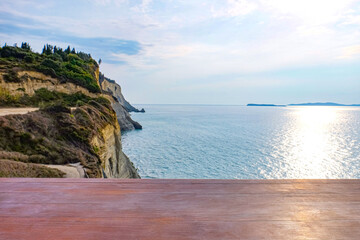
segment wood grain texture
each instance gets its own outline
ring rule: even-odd
[[[0,239],[157,239],[302,239],[360,239],[360,180],[170,180],[164,179],[158,180],[74,179],[0,179]]]

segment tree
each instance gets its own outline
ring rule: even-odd
[[[102,63],[101,57],[98,61],[99,65]]]
[[[31,50],[30,45],[26,42],[22,42],[21,47],[23,49],[27,50]]]
[[[69,45],[66,50],[64,52],[68,54],[71,52],[70,47]]]
[[[63,53],[63,52],[62,48],[55,46],[54,47],[54,53],[56,53],[60,55],[64,54]]]
[[[51,55],[53,52],[53,46],[49,44],[46,44],[46,48],[44,45],[43,53],[45,53],[47,55]]]
[[[71,51],[71,53],[76,54],[75,48],[74,47]]]
[[[91,59],[91,55],[80,51],[80,52],[75,53],[81,58],[81,59],[85,61],[89,61]]]

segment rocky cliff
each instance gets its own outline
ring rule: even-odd
[[[122,93],[120,85],[115,82],[115,81],[108,78],[104,77],[104,75],[100,73],[99,77],[99,81],[101,89],[102,89],[103,93],[107,93],[113,96],[114,96],[114,101],[112,101],[112,106],[116,113],[122,131],[137,129],[142,129],[142,126],[137,122],[133,120],[132,119],[129,113],[129,112],[133,111],[138,112],[144,112],[145,110],[144,109],[140,110],[137,109],[130,104],[124,97]]]
[[[121,90],[121,86],[114,81],[106,77],[100,72],[99,76],[99,80],[100,86],[103,91],[108,92],[114,96],[125,109],[129,112],[145,112],[144,108],[140,110],[132,106],[124,97]]]
[[[99,67],[89,54],[62,51],[61,49],[50,46],[51,51],[41,54],[34,53],[29,49],[24,49],[16,47],[6,47],[0,48],[0,106],[11,107],[25,106],[40,107],[40,110],[23,115],[9,115],[0,117],[0,177],[20,176],[25,177],[64,177],[65,173],[57,168],[50,168],[46,166],[68,165],[74,163],[79,163],[87,177],[139,178],[137,171],[131,162],[122,151],[120,129],[115,110],[111,107],[113,97],[101,93],[99,79]]]

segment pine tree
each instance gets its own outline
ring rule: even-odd
[[[42,54],[45,54],[46,53],[46,49],[45,44],[42,51]]]
[[[99,66],[102,62],[102,59],[101,58],[98,60]]]
[[[71,53],[76,54],[75,48],[73,48],[71,52]]]

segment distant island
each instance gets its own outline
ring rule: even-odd
[[[315,103],[308,103],[290,104],[285,105],[267,104],[257,104],[251,103],[246,105],[249,106],[261,106],[274,107],[278,107],[295,106],[360,106],[360,104],[342,104],[330,102],[320,103],[322,102],[317,102]]]

